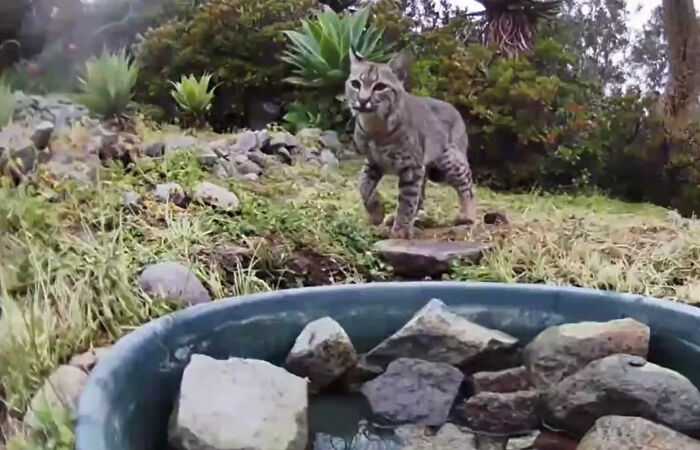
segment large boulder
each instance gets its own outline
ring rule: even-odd
[[[594,427],[587,433],[579,444],[577,450],[640,450],[644,449],[657,450],[700,450],[700,442],[666,427],[638,417],[609,416],[598,419]]]
[[[624,319],[607,322],[584,322],[551,327],[542,332],[527,346],[524,353],[525,361],[532,380],[536,387],[545,389],[578,371],[591,362],[615,354],[625,354],[636,355],[646,358],[649,348],[650,331],[649,327],[633,319]]]
[[[450,311],[442,301],[435,298],[415,314],[405,326],[367,353],[364,358],[368,364],[385,367],[393,360],[404,357],[449,364],[459,367],[465,366],[479,358],[515,348],[518,342],[516,338],[496,330],[488,329],[470,321]]]
[[[286,366],[289,371],[301,377],[308,377],[314,391],[323,389],[338,379],[350,369],[356,365],[358,361],[357,353],[349,337],[341,325],[329,317],[324,317],[308,324],[297,338],[286,360]]]
[[[687,378],[676,372],[648,362],[641,357],[629,355],[613,355],[591,363],[583,369],[554,386],[543,395],[543,415],[547,423],[581,435],[587,432],[599,418],[610,415],[639,416],[670,427],[681,432],[692,435],[700,434],[700,392]]]
[[[481,243],[432,240],[404,240],[390,239],[377,242],[373,247],[373,251],[389,264],[397,275],[408,278],[422,279],[426,277],[435,277],[448,272],[452,264],[457,261],[464,261],[472,263],[478,263],[489,247]]]
[[[194,354],[184,371],[175,411],[171,419],[169,440],[174,446],[186,450],[305,450],[308,438],[308,423],[307,412],[308,406],[306,381],[266,361],[237,358],[219,361],[204,355]]]
[[[422,426],[412,425],[402,425],[395,430],[401,450],[445,450],[449,449],[460,450],[479,450],[477,446],[476,438],[474,434],[455,425],[447,423],[436,432],[431,432]]]
[[[510,393],[501,393],[483,392],[468,399],[458,410],[467,426],[471,429],[482,432],[500,434],[511,434],[528,432],[536,429],[540,422],[537,414],[538,392],[534,391],[522,391]]]
[[[429,362],[407,358],[400,358],[390,364],[384,374],[364,384],[361,391],[368,400],[373,412],[379,416],[393,423],[408,423],[432,426],[438,426],[445,423],[455,400],[464,377],[459,370],[447,364]]]
[[[211,301],[211,296],[193,272],[188,268],[176,262],[163,262],[148,266],[142,273],[139,279],[139,285],[144,292],[153,297],[186,305],[194,305]]]
[[[31,428],[40,428],[42,424],[38,416],[43,413],[50,413],[56,411],[66,411],[74,415],[77,410],[78,401],[83,390],[87,382],[88,375],[79,368],[68,365],[64,365],[59,367],[52,373],[32,399],[24,419],[24,423]]]

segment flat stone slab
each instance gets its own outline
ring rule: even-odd
[[[381,258],[391,265],[397,275],[413,278],[421,278],[435,276],[448,272],[451,264],[459,260],[475,264],[479,263],[483,256],[491,247],[481,243],[462,241],[445,241],[425,239],[411,240],[403,240],[391,239],[377,242],[373,248],[374,252],[379,254]]]

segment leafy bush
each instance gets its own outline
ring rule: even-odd
[[[288,91],[281,81],[290,74],[288,65],[279,59],[285,40],[283,31],[296,28],[313,7],[319,6],[316,0],[264,0],[253,2],[245,0],[213,0],[202,5],[191,18],[172,20],[146,33],[143,40],[135,49],[141,70],[137,92],[138,100],[163,107],[173,116],[176,111],[176,105],[170,94],[171,86],[167,80],[179,79],[182,74],[211,72],[220,83],[216,93],[211,112],[211,124],[218,130],[244,125],[246,106],[253,100],[269,97],[281,97]]]
[[[114,117],[124,113],[132,99],[139,72],[137,66],[131,62],[124,49],[114,53],[104,51],[100,56],[92,58],[86,62],[85,75],[80,80],[82,94],[78,98],[84,104],[94,113],[104,117]]]
[[[210,89],[209,86],[212,76],[211,74],[205,73],[198,80],[194,75],[186,76],[182,76],[180,82],[171,82],[174,88],[170,93],[184,113],[198,124],[202,124],[206,115],[210,110],[214,96],[215,86]]]
[[[308,87],[336,89],[340,90],[348,76],[350,71],[350,50],[353,49],[368,60],[387,61],[391,46],[383,43],[383,30],[368,24],[370,9],[366,7],[353,14],[341,16],[332,10],[327,10],[318,14],[314,20],[303,20],[302,31],[285,31],[290,43],[282,59],[295,68],[294,73],[298,76],[286,78],[288,82]]]
[[[0,78],[0,128],[8,124],[12,118],[14,114],[16,103],[15,97],[11,87],[3,78]]]

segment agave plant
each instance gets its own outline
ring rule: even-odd
[[[552,20],[558,12],[563,0],[476,0],[484,6],[485,10],[471,15],[481,16],[481,34],[484,44],[495,46],[507,56],[513,57],[533,49],[537,24],[542,20]]]
[[[138,75],[138,67],[130,61],[125,49],[112,53],[105,51],[99,56],[91,58],[85,63],[85,76],[79,79],[81,87],[80,101],[94,113],[107,118],[117,117],[125,113],[129,104],[132,100],[134,88]]]
[[[210,89],[209,85],[213,74],[205,73],[198,80],[194,75],[182,76],[179,82],[169,81],[174,88],[171,92],[172,97],[173,97],[182,111],[197,122],[201,124],[210,109],[214,98],[214,92],[218,85],[214,86]]]
[[[0,78],[0,129],[9,123],[13,117],[16,105],[16,99],[11,87],[3,78]]]
[[[304,86],[322,88],[339,88],[345,82],[350,70],[349,54],[352,48],[366,59],[378,61],[386,61],[392,49],[383,39],[383,30],[368,24],[370,11],[368,6],[351,15],[340,15],[330,8],[318,13],[315,19],[302,21],[302,31],[286,31],[285,33],[290,42],[288,47],[281,58],[294,67],[295,76],[287,78],[287,82]]]

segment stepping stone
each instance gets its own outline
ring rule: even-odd
[[[448,272],[452,263],[456,261],[463,261],[475,264],[479,263],[489,246],[481,243],[462,241],[458,242],[431,240],[397,240],[391,239],[378,242],[373,247],[374,252],[379,254],[381,258],[391,265],[397,275],[412,278],[436,277]]]

